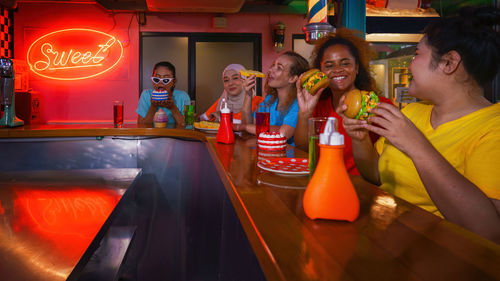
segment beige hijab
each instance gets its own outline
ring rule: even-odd
[[[224,90],[219,99],[217,106],[217,111],[219,112],[220,111],[221,103],[222,99],[225,98],[227,102],[229,107],[233,113],[239,113],[241,110],[243,106],[244,99],[245,95],[244,90],[243,88],[241,92],[239,95],[235,96],[229,95],[226,90]],[[231,64],[226,67],[222,73],[222,79],[224,79],[224,75],[225,75],[227,71],[232,70],[236,71],[237,74],[241,70],[246,70],[244,69],[246,68],[239,64]]]

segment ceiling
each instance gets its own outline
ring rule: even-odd
[[[307,13],[307,0],[0,0],[0,4],[12,8],[16,7],[17,3],[45,3],[98,3],[106,9],[116,11],[162,12],[197,13],[236,13],[240,12],[271,13],[288,13],[303,14]]]

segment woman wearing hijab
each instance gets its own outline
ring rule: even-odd
[[[241,64],[229,64],[224,70],[222,74],[222,78],[224,89],[220,97],[204,114],[200,116],[200,120],[220,120],[220,114],[221,102],[223,98],[227,101],[228,107],[233,113],[233,122],[238,119],[241,123],[241,111],[245,97],[245,92],[243,88],[243,80],[238,72],[245,69]],[[263,98],[259,96],[255,96],[252,100],[252,110],[260,103],[262,102]],[[238,121],[234,122],[238,124]]]

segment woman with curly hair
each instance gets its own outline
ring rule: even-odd
[[[370,91],[376,91],[375,80],[370,76],[369,64],[369,60],[371,53],[368,42],[363,39],[354,31],[340,27],[336,32],[331,34],[320,41],[316,47],[314,53],[313,67],[319,69],[326,74],[330,81],[329,87],[319,92],[315,95],[310,94],[297,83],[298,90],[297,95],[298,104],[299,108],[297,126],[294,136],[296,146],[304,150],[308,151],[308,119],[311,117],[333,117],[337,118],[339,126],[339,132],[344,135],[345,148],[344,149],[344,158],[347,170],[351,174],[358,175],[359,173],[356,168],[352,153],[351,139],[346,133],[342,125],[342,117],[336,112],[340,105],[341,98],[348,92],[354,89]],[[389,99],[379,96],[380,102],[391,103]],[[373,133],[372,137],[374,141],[379,137]]]

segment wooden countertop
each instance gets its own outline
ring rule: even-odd
[[[249,136],[237,137],[234,146],[215,143],[215,134],[206,134],[196,131],[177,129],[160,129],[129,127],[117,129],[104,126],[37,126],[12,129],[0,129],[0,138],[95,136],[115,136],[119,135],[138,136],[144,135],[187,138],[205,141],[224,185],[256,255],[268,280],[468,280],[500,280],[500,246],[387,193],[357,177],[352,178],[360,200],[360,217],[353,223],[339,221],[309,220],[303,212],[302,201],[304,189],[308,182],[307,176],[280,176],[262,170],[256,166],[258,155],[255,137]],[[287,156],[308,157],[303,151],[288,148]]]

